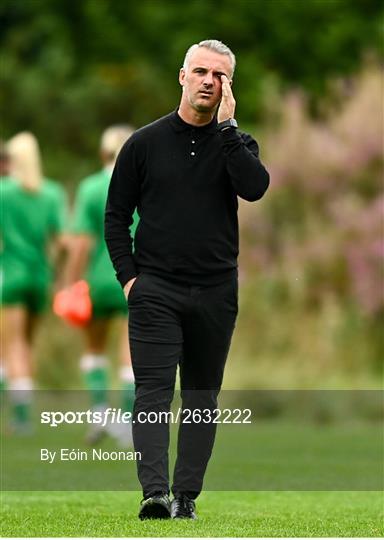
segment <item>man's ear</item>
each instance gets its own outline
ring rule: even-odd
[[[184,86],[185,76],[185,72],[184,68],[181,68],[179,72],[179,82],[181,86]]]

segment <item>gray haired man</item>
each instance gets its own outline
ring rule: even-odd
[[[122,148],[111,179],[105,219],[105,237],[118,279],[126,295],[130,311],[129,332],[132,361],[136,385],[133,433],[135,448],[143,456],[138,465],[138,475],[144,491],[139,518],[196,518],[195,500],[201,491],[204,477],[215,439],[214,414],[238,309],[237,257],[238,253],[238,196],[250,202],[261,199],[269,184],[269,175],[259,159],[258,145],[251,136],[238,130],[235,118],[235,101],[231,88],[236,59],[229,48],[217,40],[207,40],[192,46],[187,53],[178,78],[183,93],[177,110],[137,131]],[[179,425],[177,456],[171,490],[175,499],[170,503],[168,469],[169,424],[160,420],[160,413],[170,411],[178,365],[180,369],[180,382],[183,413]],[[129,229],[136,206],[140,217],[133,254]],[[145,421],[149,412],[157,414],[159,420],[153,424]]]

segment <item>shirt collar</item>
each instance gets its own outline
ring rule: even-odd
[[[189,131],[195,130],[201,133],[212,133],[217,131],[217,119],[215,115],[210,123],[200,127],[189,124],[180,117],[178,113],[178,108],[174,112],[169,115],[169,120],[173,128],[176,132]]]

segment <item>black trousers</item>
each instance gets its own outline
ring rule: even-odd
[[[177,368],[179,364],[182,408],[192,420],[188,411],[198,410],[214,410],[217,406],[217,398],[222,382],[224,370],[237,315],[238,286],[237,275],[220,284],[203,286],[193,286],[175,283],[148,273],[140,273],[133,285],[128,296],[129,312],[129,337],[136,388],[134,411],[133,435],[135,450],[141,453],[141,460],[137,460],[138,474],[145,498],[157,491],[169,492],[168,450],[169,444],[169,423],[164,418],[164,413],[169,412],[174,392]],[[202,489],[204,475],[214,444],[216,424],[208,421],[185,422],[185,414],[180,418],[177,455],[173,479],[172,491],[175,495],[183,493],[195,499]],[[163,413],[163,420],[159,420],[159,413]],[[151,422],[142,420],[151,417]]]

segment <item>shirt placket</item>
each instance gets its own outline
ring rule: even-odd
[[[197,156],[197,134],[195,129],[190,130],[189,150],[189,156],[191,161],[195,160]]]

